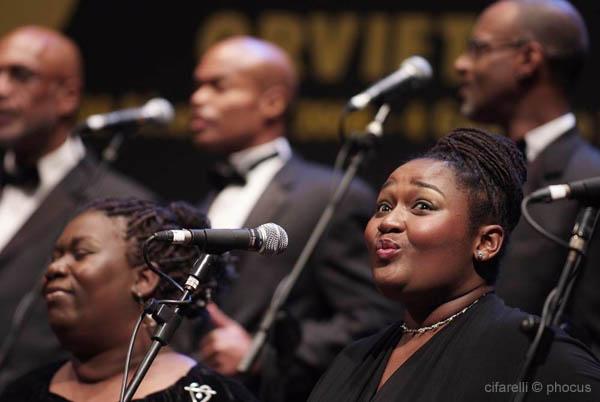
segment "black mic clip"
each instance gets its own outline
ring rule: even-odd
[[[579,251],[582,255],[586,253],[588,244],[592,237],[595,229],[600,212],[600,207],[594,206],[585,206],[579,213],[573,229],[572,236],[569,243],[572,249]]]
[[[381,137],[380,137],[363,132],[353,132],[346,138],[350,146],[350,153],[353,154],[359,151],[368,151],[372,149],[376,149],[380,146],[381,142]]]
[[[379,107],[374,118],[366,127],[365,131],[361,132],[355,132],[351,133],[347,140],[349,148],[349,154],[353,155],[361,151],[369,153],[380,145],[383,134],[383,124],[389,115],[391,109],[388,104],[384,104]]]

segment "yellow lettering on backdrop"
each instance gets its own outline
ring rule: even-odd
[[[457,13],[442,15],[439,26],[444,42],[439,76],[442,84],[456,84],[458,77],[454,69],[454,63],[457,58],[464,50],[476,18],[475,14]]]
[[[403,122],[403,128],[401,134],[407,139],[413,142],[422,142],[427,138],[428,128],[428,111],[425,105],[422,101],[413,101],[406,106],[402,112]]]
[[[78,0],[47,0],[42,3],[38,0],[20,0],[16,1],[2,1],[0,5],[0,36],[20,26],[32,24],[45,26],[59,30],[65,27],[77,5]]]
[[[310,36],[307,38],[310,51],[310,61],[315,77],[319,80],[325,83],[338,82],[343,79],[349,66],[350,59],[354,49],[358,32],[358,21],[355,13],[347,13],[332,15],[328,15],[325,13],[316,13],[311,16],[309,25],[310,29]]]
[[[234,11],[223,11],[211,15],[207,18],[203,20],[201,28],[198,30],[196,38],[196,54],[199,58],[209,46],[226,37],[234,35],[243,35],[250,34],[251,30],[249,18],[240,12]]]
[[[298,100],[292,124],[292,132],[295,138],[303,141],[314,140],[330,141],[336,138],[338,120],[344,103],[340,101],[305,99]]]
[[[258,27],[259,36],[264,39],[275,43],[284,49],[295,63],[299,75],[303,76],[303,65],[302,58],[304,41],[303,22],[302,18],[296,14],[291,12],[265,12],[259,18],[258,23]]]
[[[394,40],[392,52],[394,56],[392,61],[393,65],[389,71],[393,71],[408,57],[415,55],[420,55],[431,61],[432,52],[432,19],[427,14],[421,13],[401,13],[394,21]]]
[[[369,15],[364,22],[364,39],[362,43],[362,49],[359,74],[362,80],[366,82],[371,82],[376,80],[383,76],[390,70],[387,66],[388,63],[389,47],[388,39],[389,35],[389,23],[386,15],[382,13],[375,13]]]

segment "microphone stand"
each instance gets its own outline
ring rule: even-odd
[[[516,384],[528,381],[535,358],[544,337],[546,341],[550,341],[553,335],[550,326],[560,325],[564,310],[568,303],[573,286],[580,273],[580,266],[585,258],[589,242],[594,232],[600,213],[599,206],[584,206],[579,213],[574,226],[569,244],[570,249],[557,285],[549,294],[545,301],[541,318],[531,315],[522,322],[521,327],[526,333],[536,330],[536,334],[525,356],[525,360],[521,368]],[[520,391],[514,396],[514,402],[523,402],[527,394],[527,386],[523,390],[520,386]]]
[[[374,119],[366,128],[366,132],[359,136],[351,136],[352,143],[355,153],[352,157],[348,166],[336,189],[317,223],[306,244],[289,274],[279,283],[271,301],[269,308],[264,314],[258,329],[253,338],[250,350],[239,363],[237,369],[240,374],[248,373],[265,345],[268,335],[276,320],[280,318],[280,311],[286,302],[298,279],[301,275],[308,261],[332,219],[337,208],[341,202],[357,172],[366,158],[371,152],[383,132],[382,124],[390,113],[390,107],[384,103],[379,109]]]
[[[120,149],[123,143],[125,136],[124,131],[117,131],[112,137],[110,141],[107,145],[103,150],[101,154],[103,163],[110,164],[114,163],[114,161],[118,158]]]
[[[206,254],[195,261],[193,268],[193,272],[189,274],[184,287],[184,292],[179,300],[168,304],[158,301],[150,300],[149,307],[155,310],[152,314],[153,318],[157,321],[158,325],[152,336],[152,342],[144,358],[138,367],[131,381],[126,389],[124,399],[120,402],[127,402],[131,401],[140,384],[160,350],[163,347],[167,345],[176,331],[183,319],[185,310],[190,302],[192,295],[207,274],[208,267],[210,266],[214,255],[210,254]],[[206,293],[205,302],[210,298],[210,293]],[[156,309],[158,303],[160,306]]]

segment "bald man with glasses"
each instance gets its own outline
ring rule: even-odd
[[[454,63],[461,80],[459,92],[462,114],[477,122],[499,125],[507,136],[515,140],[523,151],[528,163],[528,179],[524,188],[525,194],[546,186],[600,175],[600,152],[583,140],[577,127],[570,100],[586,58],[589,46],[588,33],[582,17],[570,3],[562,0],[505,0],[494,3],[483,11],[476,23],[466,50]],[[557,282],[568,252],[537,233],[522,219],[512,234],[497,284],[497,292],[508,304],[539,315],[546,297]],[[600,283],[600,236],[596,235],[590,245],[589,254],[580,279],[573,290],[571,302],[567,310],[571,333],[591,346],[597,356],[600,350],[600,294],[597,290]],[[568,241],[580,206],[575,200],[545,205],[531,206],[532,217],[549,231]]]

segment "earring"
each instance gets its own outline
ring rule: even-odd
[[[142,296],[139,291],[135,288],[132,288],[131,292],[132,292],[133,297],[138,303],[143,304],[143,300]]]
[[[480,261],[483,261],[486,256],[486,254],[485,252],[481,250],[477,250],[476,253],[476,259]]]

